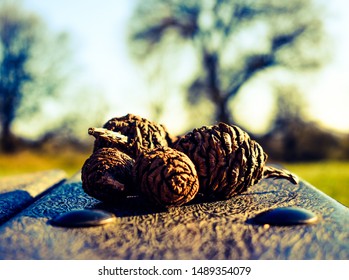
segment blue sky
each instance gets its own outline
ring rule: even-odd
[[[49,27],[57,31],[68,31],[71,35],[77,61],[81,70],[79,82],[97,90],[109,100],[110,111],[108,117],[125,114],[130,112],[147,116],[147,111],[144,105],[147,97],[146,82],[140,68],[133,64],[127,54],[126,35],[126,26],[135,4],[137,0],[21,0],[26,7],[42,16]],[[332,43],[334,54],[332,62],[319,73],[313,76],[306,85],[307,99],[309,105],[308,112],[312,119],[321,123],[325,126],[344,131],[349,132],[349,21],[349,2],[345,0],[324,1],[328,7],[329,16],[326,22],[328,40]],[[239,100],[244,108],[240,115],[241,120],[248,127],[258,132],[264,128],[270,114],[270,104],[265,103],[264,110],[256,110],[249,100],[249,93]],[[176,108],[180,107],[175,104],[169,108],[168,113],[164,118],[163,123],[172,130],[180,130],[185,119],[179,119],[180,112],[176,112]],[[255,105],[269,99],[262,96],[257,97]]]

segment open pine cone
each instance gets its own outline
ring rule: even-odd
[[[108,141],[108,139],[102,138],[96,138],[94,145],[94,151],[100,148],[105,147],[116,147],[123,150],[123,151],[133,158],[136,158],[140,148],[148,149],[152,149],[158,146],[171,146],[174,139],[167,131],[164,126],[132,114],[127,114],[126,116],[113,118],[108,121],[104,124],[103,128],[110,130],[114,132],[118,132],[123,135],[128,137],[129,145],[131,148],[126,150],[122,147],[115,145],[115,141]]]
[[[178,150],[183,152],[188,155],[195,165],[199,178],[200,187],[199,192],[206,196],[226,199],[231,197],[246,190],[263,178],[272,177],[282,177],[287,179],[294,183],[298,182],[294,176],[286,171],[264,165],[267,160],[267,156],[260,145],[249,137],[247,133],[236,126],[231,126],[224,123],[219,123],[218,125],[201,127],[181,137],[174,143],[173,147]]]
[[[142,152],[136,160],[133,171],[137,184],[140,188],[140,192],[146,196],[150,200],[156,203],[157,205],[167,207],[183,205],[193,199],[199,190],[199,183],[195,167],[191,160],[183,153],[168,147],[159,147]]]
[[[135,191],[134,184],[133,186],[132,169],[134,164],[134,160],[117,149],[113,148],[101,148],[94,152],[85,162],[82,168],[81,174],[83,190],[89,195],[102,201],[114,203],[119,201],[125,198],[129,195],[134,195]]]

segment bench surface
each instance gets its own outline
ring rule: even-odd
[[[62,181],[63,173],[59,171],[49,171],[25,176],[0,179],[0,259],[63,259],[68,260],[85,259],[168,259],[172,260],[195,259],[232,259],[249,260],[266,259],[277,260],[294,259],[298,260],[313,259],[349,259],[349,209],[321,192],[303,180],[296,186],[285,180],[264,179],[247,192],[224,201],[198,202],[167,210],[155,210],[146,206],[136,198],[132,198],[124,205],[107,205],[85,194],[81,186],[80,173],[66,181]],[[266,210],[285,206],[300,207],[311,211],[319,217],[319,221],[313,225],[269,226],[253,224],[249,219]],[[57,227],[51,224],[50,220],[60,214],[79,209],[102,209],[114,213],[117,218],[112,222],[103,226],[76,228]],[[16,193],[16,198],[10,196]]]
[[[44,195],[46,191],[63,181],[66,177],[65,171],[57,170],[50,170],[48,171],[39,172],[17,176],[11,176],[0,179],[0,224],[4,222],[12,217],[32,203],[36,199],[42,195]]]

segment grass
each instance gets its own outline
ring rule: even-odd
[[[19,152],[12,154],[0,154],[0,177],[46,170],[53,169],[60,169],[66,171],[68,178],[80,170],[84,162],[88,157],[90,153],[79,153],[73,150],[67,149],[69,150],[63,150],[56,153],[51,152],[47,153],[36,151],[31,151],[27,150]]]
[[[90,154],[89,152],[83,153],[70,149],[62,150],[56,153],[50,152],[45,153],[36,151],[23,151],[13,154],[0,154],[0,177],[51,169],[62,169],[67,173],[68,177],[71,176],[80,170],[84,162]],[[349,161],[323,161],[325,162],[303,163],[285,163],[283,166],[298,175],[298,176],[341,203],[349,207]]]
[[[318,189],[335,199],[349,208],[349,161],[321,161],[323,162],[301,163],[287,163],[283,164],[283,166],[314,186]]]

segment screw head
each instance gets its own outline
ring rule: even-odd
[[[253,224],[266,225],[266,224],[270,225],[283,226],[297,225],[304,224],[313,224],[319,221],[319,217],[310,211],[302,208],[296,207],[281,207],[265,211],[258,214],[248,221]]]
[[[50,221],[52,225],[64,227],[83,227],[98,226],[113,222],[115,220],[115,216],[111,213],[103,210],[93,209],[85,209],[83,210],[75,210],[61,214],[55,217]]]

